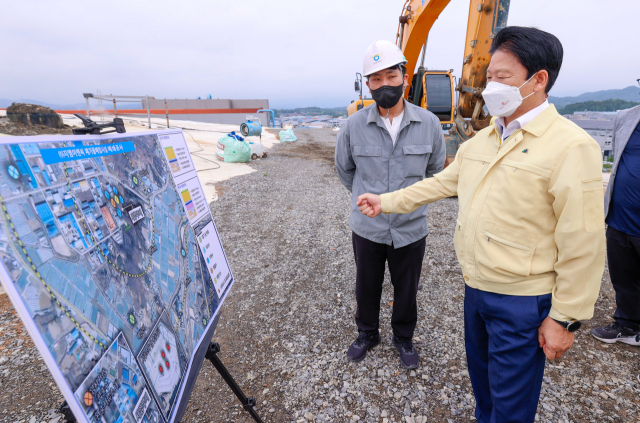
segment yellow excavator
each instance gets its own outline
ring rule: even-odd
[[[433,24],[451,0],[405,0],[399,20],[396,43],[403,52],[407,60],[406,66],[410,84],[404,95],[407,100],[434,113],[439,118],[444,130],[449,130],[445,135],[447,150],[447,165],[453,160],[460,144],[475,135],[476,131],[489,126],[491,116],[483,109],[484,103],[481,93],[486,85],[486,71],[490,61],[489,49],[496,33],[506,26],[507,22],[510,0],[470,0],[469,13],[461,78],[457,82],[452,70],[430,70],[424,67],[428,36]],[[365,99],[362,95],[362,75],[356,74],[355,90],[360,94],[358,101],[353,101],[347,108],[348,116],[373,103],[373,99]],[[456,91],[459,97],[456,102]]]

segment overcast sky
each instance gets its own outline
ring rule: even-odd
[[[353,84],[355,72],[361,71],[363,50],[375,39],[394,40],[403,0],[324,0],[320,1],[288,0],[252,0],[110,1],[106,2],[29,0],[21,1],[0,0],[0,98],[29,98],[56,104],[83,103],[82,92],[127,95],[152,95],[158,98],[193,98],[210,94],[215,98],[268,98],[272,108],[315,106],[327,107],[344,106],[354,99]],[[557,35],[565,49],[563,68],[551,95],[564,96],[605,89],[622,88],[635,84],[640,75],[638,0],[511,0],[508,24],[534,26]],[[433,69],[452,69],[459,76],[462,63],[469,0],[452,0],[433,27],[429,38],[426,66]]]

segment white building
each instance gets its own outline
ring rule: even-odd
[[[609,157],[612,153],[612,149],[611,145],[613,133],[612,134],[613,124],[613,119],[574,119],[571,120],[583,129],[592,137],[597,141],[601,148],[604,158]]]

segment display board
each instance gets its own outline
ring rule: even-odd
[[[164,423],[173,421],[179,407],[187,398],[197,372],[189,371],[202,365],[194,356],[204,338],[213,331],[212,323],[234,280],[182,131],[169,130],[128,134],[9,137],[0,137],[0,279],[76,418],[82,422],[131,422]]]

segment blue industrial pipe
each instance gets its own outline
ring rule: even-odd
[[[265,112],[269,112],[271,113],[272,127],[275,127],[275,114],[273,110],[269,109],[261,109],[256,112],[256,113]]]

